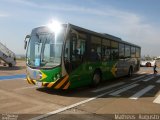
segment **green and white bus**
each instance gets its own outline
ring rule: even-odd
[[[93,31],[89,30],[70,24],[61,24],[57,25],[49,26],[44,26],[32,29],[31,35],[27,35],[25,41],[26,56],[27,74],[27,79],[28,83],[40,86],[45,87],[56,89],[70,89],[88,85],[97,86],[101,81],[106,80],[113,79],[124,76],[129,75],[127,76],[132,76],[132,74],[140,69],[140,61],[141,47],[131,43],[124,41],[117,37],[107,34],[98,33]]]

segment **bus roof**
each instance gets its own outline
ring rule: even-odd
[[[94,34],[96,36],[100,36],[98,37],[109,39],[117,42],[122,43],[133,46],[141,48],[141,47],[135,44],[133,44],[123,40],[121,38],[105,33],[100,33],[86,29],[69,23],[67,24],[62,24],[62,26],[67,27],[70,29],[71,28],[75,29],[79,31],[84,32],[91,34]],[[47,26],[42,26],[35,28],[32,30],[32,34],[34,34],[38,32],[42,32],[48,30],[46,27]]]
[[[86,29],[72,24],[69,23],[67,24],[69,28],[73,28],[77,30],[91,34],[93,34],[100,37],[112,40],[118,42],[133,46],[141,48],[141,47],[135,44],[133,44],[123,40],[121,38],[105,33],[100,33]]]

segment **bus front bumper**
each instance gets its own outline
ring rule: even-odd
[[[67,75],[59,79],[54,82],[43,82],[42,80],[42,82],[35,80],[33,80],[28,77],[27,78],[28,83],[31,84],[35,85],[39,87],[44,87],[56,89],[64,89],[64,90],[69,88],[70,84],[69,79],[68,80],[69,76]]]

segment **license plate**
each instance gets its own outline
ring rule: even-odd
[[[38,87],[42,87],[42,82],[36,82],[36,86]]]

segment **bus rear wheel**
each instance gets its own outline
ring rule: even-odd
[[[98,86],[99,82],[100,84],[101,78],[101,72],[99,71],[95,71],[93,75],[92,82],[92,87],[94,87]]]

